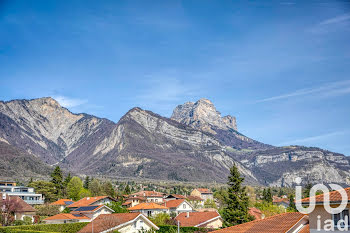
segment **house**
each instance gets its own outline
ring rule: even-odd
[[[123,206],[127,208],[135,206],[141,203],[142,203],[146,202],[146,198],[144,197],[134,196],[136,197],[130,197],[126,198],[124,203],[122,203],[122,207]]]
[[[199,208],[204,207],[204,201],[201,197],[197,196],[187,196],[186,199],[188,201],[196,208]]]
[[[35,189],[31,187],[19,186],[17,186],[15,182],[0,182],[0,193],[3,193],[3,196],[7,195],[12,196],[18,196],[28,204],[31,205],[44,204],[44,199],[42,195],[43,194],[39,194],[35,193]]]
[[[61,213],[56,215],[43,219],[43,223],[44,222],[48,224],[58,224],[67,223],[86,222],[90,222],[91,220],[90,218],[84,215],[78,214],[65,213]]]
[[[255,220],[259,220],[264,218],[265,217],[260,210],[254,207],[250,207],[252,208],[249,208],[248,213],[255,218],[253,219]]]
[[[314,197],[315,199],[315,208],[312,212],[308,214],[310,223],[310,233],[317,232],[326,232],[325,227],[331,222],[335,229],[331,232],[344,232],[343,228],[347,225],[350,225],[349,222],[346,225],[346,219],[348,222],[350,217],[349,213],[350,205],[350,187],[344,189],[347,195],[347,205],[345,209],[340,213],[336,214],[332,214],[327,211],[324,206],[325,202],[324,201],[325,194],[318,195]],[[341,202],[341,195],[339,191],[333,191],[328,193],[329,195],[329,203],[332,208],[337,207]],[[307,208],[310,203],[310,197],[298,201],[296,202],[301,202],[302,205],[306,205]]]
[[[154,191],[139,191],[141,192],[134,193],[129,195],[128,198],[133,197],[142,197],[146,199],[146,202],[150,202],[161,203],[164,201],[163,199],[165,195],[166,194]]]
[[[194,209],[192,205],[185,199],[175,199],[177,200],[172,200],[168,201],[163,204],[165,207],[169,208],[169,212],[172,213],[178,214],[184,212],[193,212]]]
[[[110,232],[131,233],[135,233],[148,231],[152,229],[155,230],[159,230],[159,228],[146,217],[142,214],[138,213],[115,213],[117,214],[101,215],[81,229],[78,233],[89,233],[93,232],[95,233]]]
[[[209,199],[213,199],[213,194],[209,189],[203,188],[196,188],[198,189],[194,189],[191,193],[191,196],[195,196],[199,197],[204,200],[204,202]]]
[[[45,223],[52,224],[62,223],[81,222],[90,222],[102,214],[112,214],[114,211],[108,207],[104,205],[98,205],[96,206],[88,206],[80,207],[72,211],[68,214],[63,213],[59,214],[46,218],[43,220]]]
[[[24,217],[29,217],[32,219],[32,223],[34,221],[34,217],[36,213],[36,211],[32,206],[28,204],[19,197],[18,196],[0,195],[0,209],[4,210],[6,209],[10,209],[14,214],[14,219],[17,220],[24,220]]]
[[[58,206],[59,207],[59,211],[61,212],[68,206],[74,203],[72,200],[68,199],[59,199],[59,200],[52,203],[50,205],[54,206]]]
[[[12,181],[0,181],[0,186],[16,186],[16,182]]]
[[[99,196],[95,197],[86,197],[82,199],[67,206],[72,211],[80,207],[88,206],[92,205],[96,206],[97,205],[106,205],[116,201],[114,198],[107,196]]]
[[[286,213],[280,214],[262,219],[249,222],[218,230],[212,232],[219,233],[249,233],[253,232],[260,233],[307,233],[309,228],[309,216],[296,212]]]
[[[171,195],[167,195],[164,199],[166,201],[180,199],[186,199],[186,197],[182,195],[176,194],[169,194]]]
[[[284,207],[284,208],[288,208],[290,204],[289,205],[289,200],[290,199],[286,198],[273,197],[273,204]]]
[[[147,203],[142,203],[133,207],[128,208],[129,211],[134,213],[137,212],[144,214],[146,216],[154,216],[160,213],[169,213],[169,208],[152,202],[145,202]]]
[[[179,222],[180,226],[189,227],[197,227],[206,228],[217,229],[222,227],[223,221],[220,215],[217,211],[211,211],[209,212],[191,212],[181,213],[175,217],[175,220]]]

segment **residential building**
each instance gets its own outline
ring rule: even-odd
[[[72,211],[80,207],[88,206],[93,205],[95,206],[100,205],[106,205],[116,201],[114,198],[107,196],[99,196],[95,197],[87,197],[83,198],[78,201],[71,204],[67,206]]]
[[[167,195],[164,199],[166,201],[180,199],[186,199],[186,197],[182,195],[176,194],[169,194],[171,195]]]
[[[137,212],[141,213],[148,217],[158,215],[156,214],[163,213],[169,213],[169,208],[158,204],[153,202],[145,202],[147,203],[142,203],[133,207],[128,208],[129,211],[134,213]]]
[[[112,214],[114,211],[108,207],[104,205],[99,205],[95,206],[86,206],[80,207],[72,211],[68,214],[63,213],[46,218],[43,220],[45,223],[52,224],[62,223],[79,222],[90,222],[102,214]]]
[[[175,213],[176,215],[183,212],[193,212],[194,210],[193,206],[185,199],[178,199],[174,200],[166,201],[163,205],[168,208],[170,213]]]
[[[196,208],[203,208],[204,206],[204,201],[201,197],[197,196],[188,196],[187,195],[186,200],[190,202],[192,206],[194,206]]]
[[[52,203],[49,205],[58,206],[60,211],[61,212],[68,206],[74,203],[71,199],[59,199],[59,200]]]
[[[16,186],[16,182],[12,181],[0,181],[0,186]]]
[[[1,194],[0,199],[0,209],[6,209],[8,205],[12,207],[10,207],[14,213],[14,219],[17,220],[23,220],[25,216],[29,217],[32,219],[32,223],[34,221],[34,217],[36,213],[36,211],[32,206],[28,204],[19,197],[17,196],[11,196],[7,195],[3,196]]]
[[[350,231],[349,220],[350,222],[349,216],[350,217],[349,213],[350,205],[350,187],[344,189],[347,195],[347,205],[345,209],[341,213],[337,214],[332,214],[327,211],[324,207],[324,200],[325,194],[315,196],[315,208],[309,215],[308,213],[310,224],[310,233],[319,232],[317,233],[329,232],[324,229],[328,228],[324,226],[328,225],[329,227],[329,222],[331,222],[335,229],[330,232],[344,232],[343,230],[346,226],[346,219],[347,221],[347,225],[349,228],[346,232]],[[334,208],[339,206],[342,199],[341,195],[339,191],[333,191],[328,193],[329,195],[329,202],[330,206]],[[310,198],[305,198],[299,201],[308,208],[310,202]]]
[[[146,198],[144,197],[134,196],[136,197],[128,197],[126,198],[124,203],[121,205],[127,208],[135,206],[141,203],[142,203],[146,202]]]
[[[289,200],[290,199],[286,198],[273,197],[273,204],[284,207],[284,208],[288,208],[289,206]]]
[[[223,221],[220,215],[217,211],[211,211],[209,212],[191,212],[181,213],[175,217],[175,220],[179,222],[180,226],[189,227],[197,227],[204,228],[217,229],[222,227]]]
[[[43,219],[43,223],[44,222],[48,224],[59,224],[68,223],[85,222],[90,222],[91,220],[90,218],[84,215],[78,214],[65,213],[61,213],[56,215]]]
[[[154,191],[139,191],[141,192],[134,193],[129,195],[128,198],[133,197],[142,197],[146,199],[146,202],[150,202],[161,203],[165,200],[163,199],[165,195],[166,194]]]
[[[258,233],[307,233],[309,228],[309,216],[296,212],[286,213],[280,214],[262,219],[249,222],[218,230],[212,233],[250,233],[254,232]]]
[[[265,217],[260,210],[254,207],[250,207],[252,208],[249,208],[248,213],[255,218],[253,219],[255,220],[259,220],[264,218]]]
[[[130,233],[134,233],[145,232],[151,230],[159,230],[159,228],[153,223],[144,215],[139,213],[117,213],[115,214],[101,215],[88,224],[77,233],[88,233],[95,232],[93,233],[110,232]]]
[[[209,189],[205,188],[196,188],[198,189],[194,189],[191,193],[191,196],[195,196],[199,197],[204,200],[204,202],[209,199],[213,199],[213,191],[212,193]]]
[[[16,182],[0,182],[0,183],[4,185],[0,185],[0,192],[3,196],[7,195],[12,196],[18,196],[28,204],[31,205],[44,204],[44,199],[42,195],[43,194],[39,194],[35,193],[35,189],[31,187],[20,186],[16,186]]]

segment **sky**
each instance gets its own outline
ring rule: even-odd
[[[292,145],[314,146],[350,155],[350,1],[323,0],[239,1],[225,0],[145,1],[86,1],[39,1],[8,1],[0,0],[0,100],[27,99],[51,96],[74,113],[84,112],[117,122],[130,108],[137,106],[170,118],[173,109],[179,104],[204,98],[210,99],[222,114],[237,116],[238,131],[256,140],[277,146]]]

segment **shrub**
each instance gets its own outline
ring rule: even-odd
[[[29,225],[18,226],[6,227],[0,227],[0,233],[21,232],[31,231],[32,232],[45,232],[66,233],[75,233],[82,229],[82,228],[88,224],[87,222],[82,222],[84,223],[79,223],[59,224],[49,224]]]
[[[207,232],[211,231],[209,229],[193,227],[180,227],[180,232],[183,233],[192,233]],[[158,233],[177,233],[177,226],[171,225],[161,225],[163,226],[158,226],[159,228]]]
[[[24,225],[31,225],[33,223],[32,218],[28,216],[25,216],[23,217]]]
[[[22,220],[15,220],[13,223],[14,227],[15,226],[25,225],[25,222]]]

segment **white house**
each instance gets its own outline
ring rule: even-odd
[[[137,205],[133,207],[128,208],[129,211],[132,212],[138,212],[143,214],[146,216],[154,216],[160,213],[169,213],[169,208],[152,202],[148,202],[146,203],[142,203]]]
[[[183,199],[178,199],[174,200],[171,200],[164,203],[164,206],[168,208],[169,208],[169,212],[172,213],[178,214],[184,212],[193,212],[194,208],[187,200]]]
[[[96,233],[115,232],[117,231],[121,233],[135,233],[144,232],[148,231],[152,229],[155,230],[159,230],[159,228],[146,217],[142,214],[138,213],[117,213],[115,214],[101,215],[81,229],[78,233],[89,233],[93,232]]]

